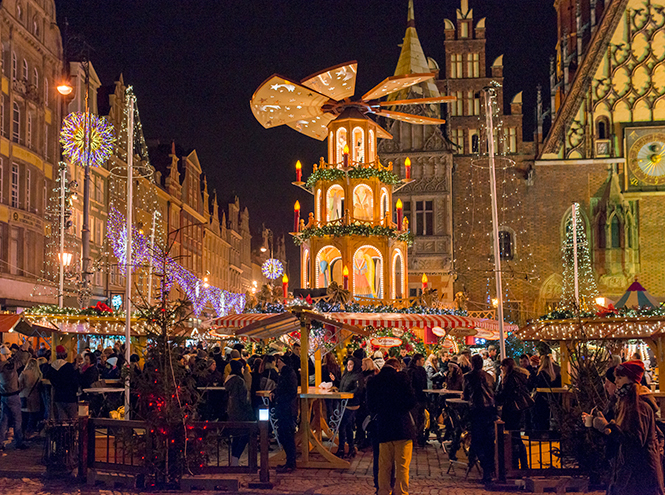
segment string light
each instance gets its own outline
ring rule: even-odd
[[[404,232],[400,233],[397,229],[390,227],[386,227],[379,225],[375,226],[358,223],[348,225],[327,224],[320,227],[315,226],[304,229],[296,235],[294,235],[294,243],[299,246],[311,237],[320,237],[331,236],[335,237],[354,236],[375,236],[393,238],[405,242],[410,246],[413,244],[414,236],[409,232]]]
[[[265,277],[271,280],[274,280],[278,278],[284,273],[284,269],[283,265],[279,260],[271,258],[265,261],[262,266],[262,272]]]
[[[88,165],[95,167],[102,165],[111,155],[115,141],[114,126],[105,118],[93,114],[81,112],[72,112],[64,119],[60,136],[60,141],[63,147],[63,152],[71,162],[76,163],[82,166]]]

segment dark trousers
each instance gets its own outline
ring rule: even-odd
[[[277,416],[277,431],[279,440],[286,454],[286,465],[292,467],[296,467],[296,455],[295,432],[295,420],[291,417]]]
[[[40,411],[34,412],[30,412],[22,411],[22,424],[24,432],[24,438],[26,433],[31,434],[37,431],[37,425],[39,421],[41,415]]]
[[[339,451],[344,453],[345,444],[348,443],[349,447],[349,453],[353,452],[354,444],[354,433],[356,410],[344,409],[343,415],[339,431]]]
[[[13,423],[14,431],[14,442],[17,447],[21,446],[23,442],[22,416],[21,411],[21,402],[18,394],[2,397],[0,401],[1,406],[0,433],[0,446],[4,446],[5,441],[10,422]]]
[[[505,429],[511,432],[512,446],[512,465],[514,469],[518,469],[521,463],[521,469],[528,469],[528,458],[525,446],[521,438],[520,432],[522,417],[522,411],[508,410],[504,409],[502,412],[502,419],[505,423]]]
[[[472,410],[470,414],[471,455],[475,455],[478,459],[483,472],[483,479],[491,479],[494,469],[494,443],[495,439],[494,420],[496,416],[496,412],[495,408],[481,408]]]
[[[412,409],[411,413],[415,423],[416,429],[416,435],[419,445],[424,446],[426,438],[425,435],[425,411],[427,403],[425,402],[417,402],[416,406]]]

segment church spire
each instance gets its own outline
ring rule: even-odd
[[[401,51],[395,71],[395,76],[417,73],[426,73],[438,69],[434,60],[429,60],[425,55],[416,31],[415,22],[414,4],[413,0],[408,0],[407,24],[406,31],[401,47]],[[392,93],[387,100],[398,100],[408,98],[410,94],[417,98],[440,96],[438,89],[433,80],[431,80],[398,92]],[[430,61],[434,67],[430,69]]]

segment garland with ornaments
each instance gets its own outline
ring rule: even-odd
[[[555,310],[539,318],[539,320],[564,320],[578,318],[634,318],[657,317],[665,317],[665,307],[662,305],[656,308],[647,307],[643,308],[615,308],[611,305],[611,307],[605,308],[601,308],[597,311],[593,312],[589,311],[580,311],[579,314],[572,309]]]
[[[318,181],[334,181],[343,179],[347,177],[353,179],[363,179],[378,178],[383,184],[394,185],[401,183],[401,179],[397,175],[390,171],[384,169],[380,170],[375,168],[365,168],[361,166],[352,167],[348,172],[338,168],[320,168],[313,172],[306,182],[306,187],[312,189]]]
[[[362,236],[376,236],[392,238],[405,242],[410,246],[414,243],[414,235],[409,232],[400,232],[395,228],[380,226],[374,226],[362,224],[339,225],[328,224],[320,227],[315,226],[306,228],[294,235],[294,243],[299,246],[311,237],[323,237],[327,236],[340,237],[353,235]]]

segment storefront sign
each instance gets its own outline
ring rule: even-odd
[[[388,348],[400,346],[403,342],[402,339],[394,337],[378,337],[371,339],[370,343],[375,347],[379,347]]]
[[[459,328],[455,328],[450,331],[450,335],[461,337],[475,336],[477,334],[477,330],[476,329],[457,327]]]

